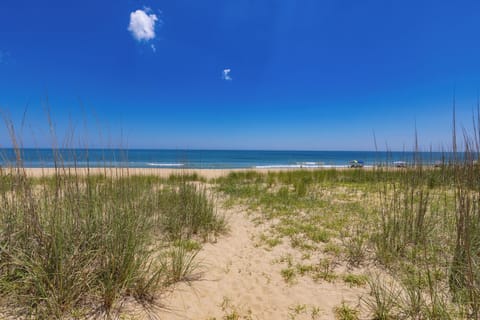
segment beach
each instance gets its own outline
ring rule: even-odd
[[[57,169],[53,168],[25,168],[23,169],[27,176],[32,177],[52,176],[56,173],[63,173],[76,174],[84,176],[88,174],[95,175],[105,174],[109,176],[113,176],[118,175],[122,176],[127,175],[152,176],[167,178],[172,175],[190,175],[195,174],[206,179],[213,179],[226,176],[227,175],[234,172],[240,173],[245,172],[255,172],[263,174],[270,172],[293,172],[301,170],[307,171],[324,170],[329,170],[333,169],[338,170],[351,169],[349,168],[265,168],[256,168],[218,169],[183,169],[161,168],[78,168],[61,168]],[[363,168],[364,171],[372,168]]]
[[[0,118],[0,319],[157,320],[480,320],[480,134],[479,59],[480,1],[364,1],[122,1],[0,0]]]
[[[198,182],[208,188],[218,214],[226,219],[229,231],[217,235],[211,236],[206,241],[197,239],[201,245],[195,260],[198,265],[189,281],[182,281],[162,292],[157,292],[154,307],[145,309],[132,300],[127,299],[122,302],[121,314],[129,315],[137,319],[148,319],[154,316],[163,319],[290,319],[335,319],[334,312],[335,308],[344,303],[354,306],[358,305],[360,297],[368,292],[364,286],[353,286],[342,280],[343,274],[350,274],[346,264],[340,263],[334,267],[341,276],[330,279],[319,280],[309,276],[296,276],[290,279],[285,277],[285,267],[295,269],[300,261],[306,264],[314,263],[330,256],[321,252],[311,252],[311,257],[305,257],[305,253],[292,247],[286,237],[281,244],[270,246],[265,243],[265,234],[275,226],[274,222],[265,219],[261,209],[253,210],[244,205],[227,206],[225,196],[213,191],[214,182],[210,179],[225,177],[234,171],[240,175],[251,173],[262,175],[268,173],[290,172],[295,175],[300,170],[283,168],[271,169],[209,169],[119,168],[62,168],[57,170],[53,168],[24,168],[26,175],[33,178],[46,177],[54,177],[56,172],[62,176],[66,174],[80,177],[102,175],[109,177],[130,177],[137,176],[167,178],[171,176],[195,176],[205,182]],[[303,172],[325,171],[324,169],[304,169]],[[359,269],[357,273],[364,272]]]
[[[20,259],[35,252],[31,259],[40,259],[30,278],[48,285],[46,298],[26,281],[17,287],[28,286],[32,301],[41,300],[40,307],[28,310],[49,315],[59,311],[66,318],[73,312],[80,312],[83,317],[92,319],[109,315],[126,319],[272,319],[321,319],[325,320],[370,319],[380,316],[395,318],[411,311],[424,316],[436,307],[427,298],[418,309],[416,302],[405,298],[412,291],[419,295],[436,294],[445,298],[436,302],[448,307],[451,315],[458,316],[467,304],[452,302],[446,280],[452,269],[442,261],[455,263],[456,231],[449,222],[459,213],[442,209],[454,205],[452,182],[460,172],[476,174],[478,166],[461,165],[434,170],[430,167],[388,168],[268,168],[246,169],[98,168],[22,168],[1,171],[3,199],[9,199],[0,208],[7,219],[2,221],[13,240],[11,256],[24,252]],[[32,234],[26,239],[36,239],[39,231],[47,242],[55,240],[55,246],[62,245],[62,252],[53,251],[50,255],[62,254],[61,267],[72,271],[48,273],[51,261],[43,257],[45,245],[37,242],[22,241],[25,234]],[[71,309],[64,309],[61,287],[50,285],[52,281],[72,283]],[[14,299],[0,305],[0,315],[10,302],[23,313],[24,292],[10,285]],[[432,267],[436,275],[430,288],[416,283],[431,277]],[[105,281],[119,281],[114,292],[104,291]],[[105,313],[92,313],[92,304],[103,306]],[[82,265],[81,261],[93,261],[98,267],[93,274],[90,264]],[[83,249],[93,239],[94,250]],[[114,262],[115,269],[99,267]],[[122,280],[120,272],[125,272],[130,280]],[[475,198],[475,193],[467,192],[462,196]],[[140,263],[133,268],[128,262],[132,260]],[[2,281],[20,281],[12,277]],[[461,184],[466,190],[474,186]],[[105,279],[104,272],[113,274]]]
[[[30,177],[53,176],[55,172],[60,173],[66,172],[72,174],[86,175],[89,174],[94,175],[105,174],[110,176],[123,175],[157,176],[158,177],[167,178],[171,175],[185,175],[196,174],[204,178],[209,179],[216,178],[227,175],[231,172],[239,172],[248,170],[246,169],[181,169],[159,168],[83,168],[61,168],[56,170],[55,168],[25,168],[25,173]]]
[[[309,277],[301,277],[287,282],[281,274],[285,264],[280,261],[289,255],[295,260],[302,261],[301,253],[291,247],[287,243],[266,249],[260,239],[267,226],[257,225],[251,221],[253,212],[248,215],[240,207],[224,211],[231,227],[229,233],[204,246],[197,257],[201,264],[199,271],[199,280],[178,285],[173,292],[166,293],[162,302],[166,309],[158,312],[160,319],[231,319],[226,316],[238,315],[238,319],[263,319],[267,320],[284,319],[335,319],[334,309],[343,303],[354,306],[358,305],[360,297],[368,293],[366,288],[351,286],[340,279],[333,281],[315,280]],[[348,273],[346,266],[342,272]]]

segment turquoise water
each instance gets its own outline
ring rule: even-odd
[[[271,151],[249,150],[130,150],[109,149],[105,150],[95,149],[65,149],[53,151],[49,149],[21,149],[20,158],[24,166],[33,168],[61,166],[72,167],[120,167],[143,168],[211,168],[218,169],[241,168],[289,168],[346,167],[351,160],[362,160],[368,166],[391,164],[396,161],[404,161],[411,164],[414,160],[414,154],[410,152],[383,152],[361,151]],[[435,152],[417,153],[416,158],[427,164],[432,164],[445,158],[449,159],[450,154]],[[16,165],[16,157],[13,149],[0,149],[0,165],[5,166]]]

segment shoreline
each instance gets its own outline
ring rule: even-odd
[[[196,174],[201,177],[208,179],[213,179],[225,176],[233,172],[255,172],[265,174],[269,173],[307,171],[320,171],[333,170],[338,171],[359,170],[372,171],[377,167],[366,166],[362,168],[338,167],[317,167],[313,168],[309,167],[295,168],[239,168],[218,169],[174,168],[140,168],[118,167],[108,167],[102,168],[98,167],[90,168],[83,167],[77,168],[68,167],[55,169],[50,167],[42,168],[19,168],[25,173],[27,177],[31,177],[35,178],[54,175],[56,171],[61,174],[67,173],[72,174],[85,175],[89,174],[94,175],[123,176],[154,176],[166,178],[172,175],[189,175]],[[378,167],[384,170],[392,171],[410,169],[413,167],[402,168],[394,167]],[[0,168],[1,171],[10,172],[16,168]],[[424,169],[436,169],[432,166],[424,166]]]
[[[246,168],[224,169],[197,169],[153,168],[133,168],[121,167],[119,168],[43,168],[21,168],[28,177],[35,177],[50,176],[54,175],[56,171],[62,174],[66,173],[83,175],[90,174],[94,175],[105,174],[111,176],[120,175],[122,176],[126,174],[131,175],[147,176],[149,175],[167,178],[172,175],[184,175],[196,174],[201,177],[209,179],[222,177],[234,172],[256,172],[261,173],[278,172],[301,171],[340,170],[352,169],[350,168]],[[371,168],[363,168],[360,170],[371,170]],[[7,169],[5,171],[14,170],[14,168]]]

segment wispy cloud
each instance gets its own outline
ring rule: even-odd
[[[222,75],[222,79],[227,81],[231,81],[232,79],[232,77],[230,75],[231,69],[227,68],[223,70]]]
[[[156,35],[155,32],[155,25],[159,19],[155,14],[151,13],[149,8],[144,8],[143,10],[139,9],[130,13],[130,20],[128,28],[134,38],[138,41],[148,41],[154,39]]]

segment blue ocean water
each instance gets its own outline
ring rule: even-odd
[[[32,168],[62,166],[69,167],[120,167],[143,168],[208,168],[219,169],[242,168],[291,168],[346,167],[351,160],[363,160],[366,166],[383,165],[390,165],[397,161],[404,161],[411,164],[415,159],[419,159],[426,164],[431,164],[443,160],[450,155],[438,152],[422,152],[415,154],[411,152],[336,151],[271,151],[249,150],[146,150],[132,149],[128,150],[112,149],[64,149],[52,151],[51,149],[21,149],[19,158],[24,166]],[[0,166],[14,166],[17,162],[17,156],[13,149],[0,149]]]

